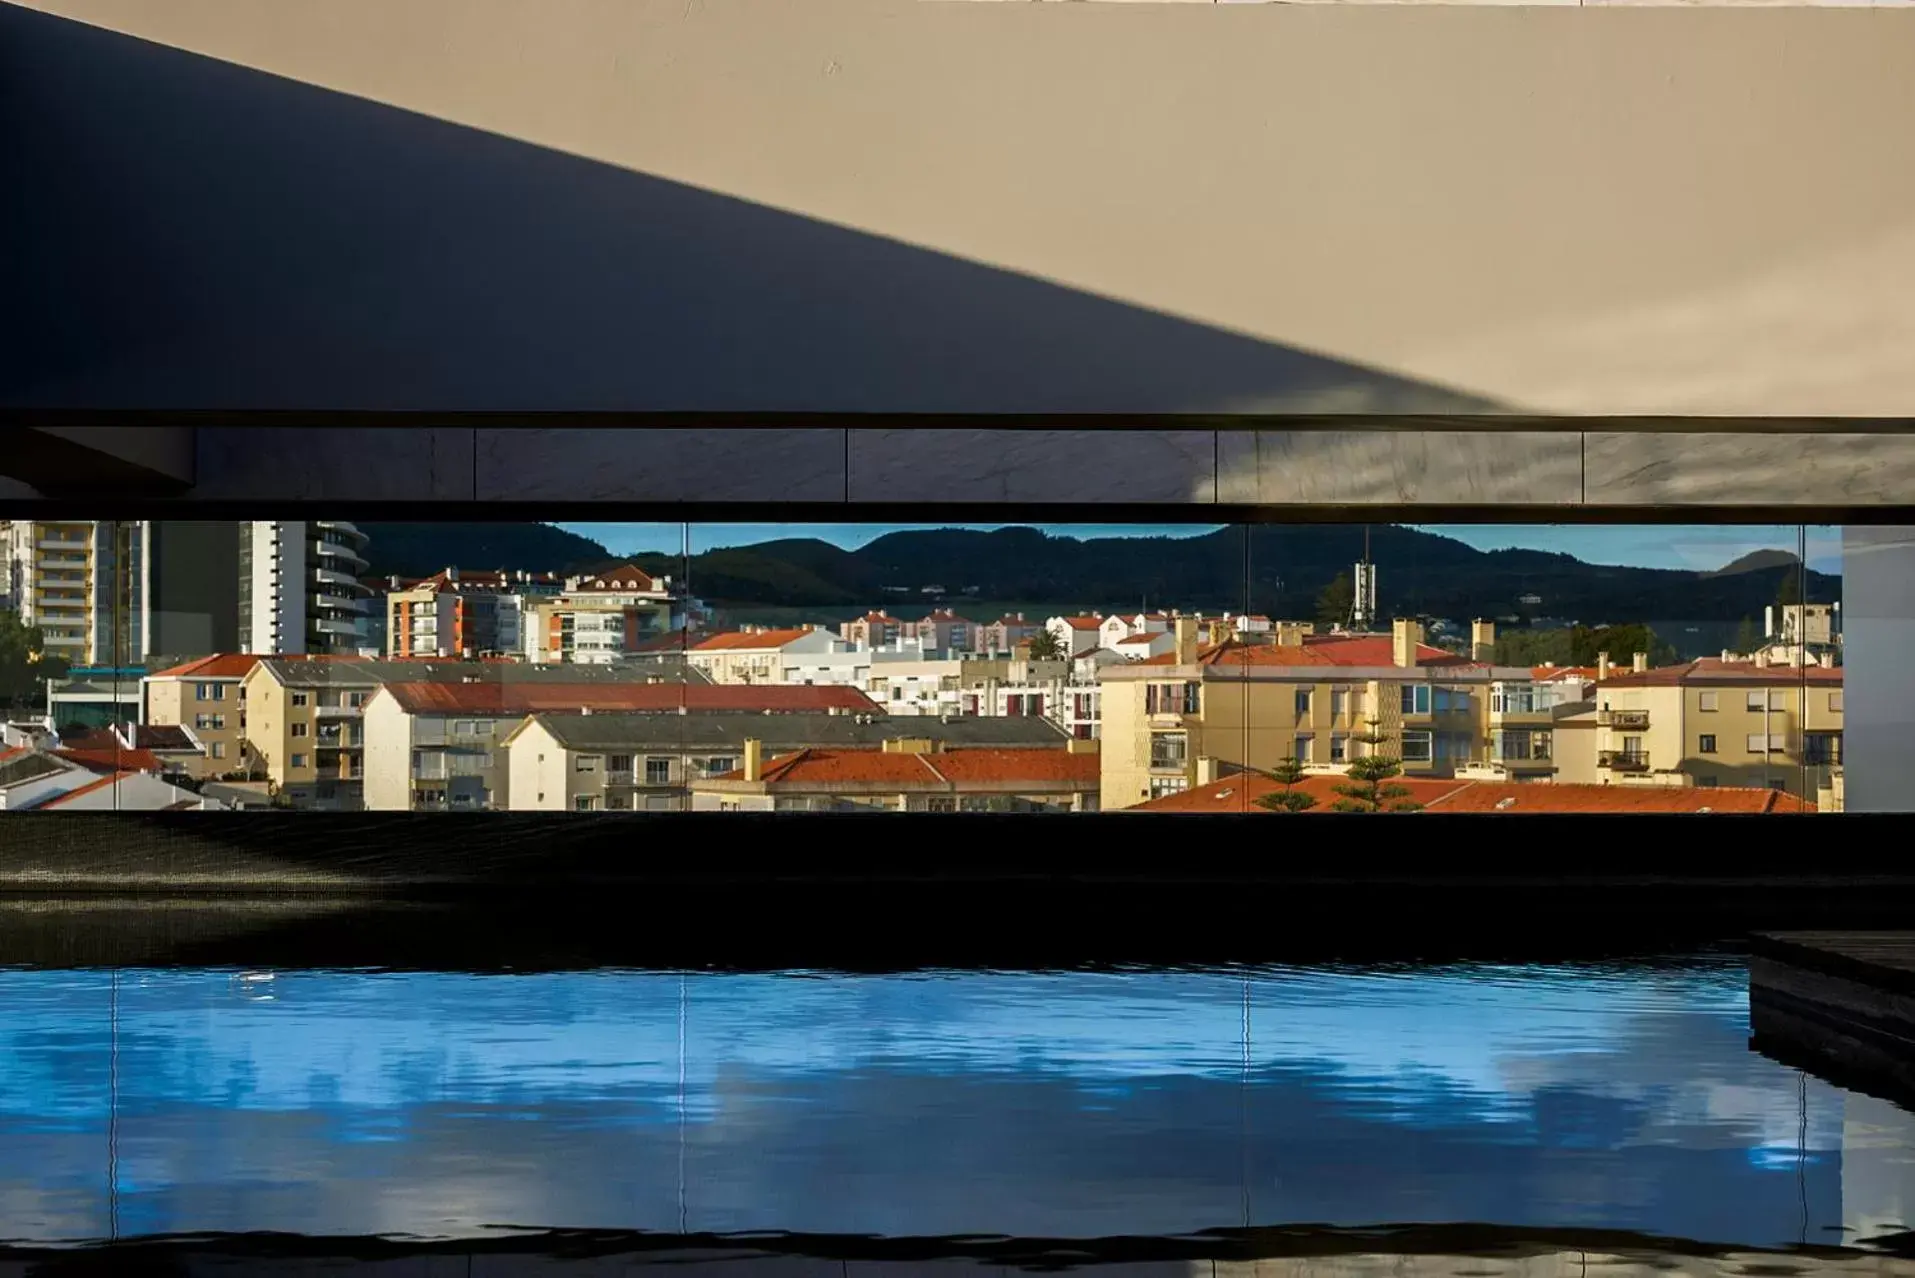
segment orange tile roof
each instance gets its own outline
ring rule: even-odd
[[[898,618],[893,617],[886,612],[881,610],[868,612],[855,620],[860,622],[871,623],[901,624]]]
[[[105,747],[86,745],[76,748],[63,747],[49,751],[54,756],[90,769],[121,770],[143,772],[160,772],[164,766],[159,758],[148,749],[127,749],[114,742]]]
[[[1600,682],[1602,688],[1623,687],[1674,686],[1709,683],[1775,686],[1799,681],[1826,686],[1840,685],[1844,680],[1841,667],[1797,667],[1786,665],[1757,666],[1753,661],[1731,662],[1705,657],[1683,664],[1655,669],[1639,674],[1624,670]]]
[[[928,614],[920,623],[928,622],[973,624],[950,609],[937,609]]]
[[[1532,678],[1541,681],[1561,680],[1565,681],[1573,679],[1589,682],[1596,681],[1598,673],[1596,667],[1556,666],[1536,666],[1531,668]]]
[[[756,650],[778,648],[815,633],[807,628],[800,627],[754,632],[729,632],[713,636],[694,646],[691,651]]]
[[[263,659],[260,654],[224,653],[205,657],[150,674],[149,678],[198,678],[202,679],[241,678]]]
[[[1385,667],[1394,665],[1394,639],[1389,636],[1331,636],[1305,636],[1305,646],[1324,655],[1332,664],[1359,667]],[[1472,664],[1467,657],[1425,644],[1419,644],[1416,649],[1417,662],[1421,665],[1461,665]]]
[[[1235,639],[1200,649],[1197,664],[1207,666],[1256,666],[1317,667],[1335,664],[1322,654],[1310,648],[1245,643]],[[1177,655],[1174,650],[1133,663],[1139,667],[1177,665]]]
[[[635,590],[650,592],[658,589],[655,579],[633,563],[628,562],[619,566],[580,579],[580,590]]]
[[[1815,811],[1814,806],[1793,795],[1767,789],[1489,782],[1399,777],[1390,781],[1411,791],[1406,798],[1436,812],[1593,813],[1786,813]],[[1269,812],[1256,801],[1282,788],[1278,783],[1260,774],[1245,773],[1144,803],[1125,810],[1159,812]],[[1337,775],[1313,775],[1304,778],[1293,788],[1318,800],[1316,810],[1328,810],[1341,796],[1335,788],[1347,780]]]
[[[1098,616],[1080,616],[1062,618],[1065,625],[1074,630],[1097,629],[1101,627],[1105,619]]]
[[[694,712],[824,712],[836,709],[849,713],[879,712],[881,708],[860,690],[844,685],[759,685],[555,683],[454,683],[415,681],[384,685],[383,691],[409,713],[503,715],[574,711],[587,707],[603,712],[674,713],[681,707]]]
[[[798,785],[944,786],[1013,785],[1065,785],[1087,788],[1099,784],[1099,756],[1052,749],[980,748],[925,754],[809,749],[768,760],[762,772],[767,783]],[[743,770],[735,770],[717,780],[743,781]]]

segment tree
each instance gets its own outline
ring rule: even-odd
[[[17,613],[0,610],[0,704],[15,705],[39,703],[41,680],[63,678],[67,671],[65,660],[45,654],[43,633],[39,627],[23,625]]]
[[[1746,656],[1754,652],[1760,644],[1760,637],[1753,619],[1745,616],[1740,622],[1735,639],[1735,650],[1738,654]]]
[[[1336,792],[1344,796],[1331,806],[1334,810],[1347,812],[1419,811],[1423,805],[1409,800],[1410,790],[1406,787],[1389,782],[1401,772],[1400,760],[1387,755],[1367,753],[1350,761],[1347,782],[1336,787]],[[1368,733],[1351,739],[1362,743],[1372,751],[1387,741],[1377,719],[1367,720]]]
[[[1296,757],[1287,757],[1271,768],[1266,775],[1283,785],[1283,790],[1260,797],[1257,802],[1260,806],[1273,811],[1298,812],[1314,807],[1317,801],[1313,796],[1296,791],[1294,787],[1304,776],[1303,764]]]
[[[1341,625],[1349,621],[1355,602],[1354,585],[1349,573],[1339,573],[1318,596],[1316,602],[1317,620],[1329,626]]]
[[[1801,564],[1792,564],[1782,572],[1779,582],[1775,601],[1779,608],[1803,603],[1802,584],[1803,570]]]
[[[1031,660],[1064,660],[1067,655],[1056,635],[1048,629],[1041,629],[1029,640],[1029,655]]]

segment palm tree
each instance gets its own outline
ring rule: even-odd
[[[1266,775],[1283,785],[1283,790],[1265,795],[1256,800],[1259,806],[1274,811],[1296,812],[1306,810],[1315,806],[1317,801],[1313,796],[1296,791],[1294,787],[1304,777],[1304,767],[1300,760],[1294,757],[1287,757],[1267,771]]]
[[[1368,746],[1371,751],[1350,761],[1347,782],[1336,787],[1337,794],[1345,796],[1332,805],[1334,810],[1345,812],[1418,811],[1423,805],[1409,800],[1410,789],[1389,782],[1401,773],[1400,761],[1392,756],[1375,753],[1375,748],[1386,743],[1389,737],[1381,731],[1380,720],[1371,719],[1367,721],[1368,733],[1352,739]]]
[[[1038,630],[1029,641],[1029,655],[1031,660],[1062,660],[1066,655],[1055,633],[1046,628]]]

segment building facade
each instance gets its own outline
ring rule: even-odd
[[[238,636],[243,651],[264,655],[356,655],[368,645],[370,590],[360,579],[369,562],[363,556],[369,540],[355,525],[344,521],[246,521],[238,524]]]
[[[74,666],[127,666],[144,654],[143,525],[136,521],[10,521],[0,528],[0,551],[4,551],[5,596],[24,624],[41,628],[46,652]]]
[[[245,771],[245,676],[263,659],[257,655],[228,653],[211,656],[147,674],[142,680],[142,723],[157,726],[171,726],[189,730],[203,748],[203,755],[189,766],[189,774],[202,779]]]
[[[944,751],[930,740],[901,738],[885,741],[878,751],[807,749],[767,759],[760,740],[747,740],[740,768],[689,783],[694,811],[1073,812],[1097,810],[1099,773],[1094,743],[1072,741],[1066,749],[983,749]]]

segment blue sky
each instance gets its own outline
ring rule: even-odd
[[[1718,568],[1752,549],[1775,548],[1797,551],[1806,536],[1808,562],[1823,571],[1840,571],[1840,528],[1757,525],[1424,525],[1425,530],[1456,538],[1481,549],[1519,547],[1566,553],[1591,563],[1699,570]],[[902,526],[869,524],[706,524],[691,525],[690,548],[693,552],[792,537],[813,537],[853,549]],[[567,523],[559,527],[596,539],[617,554],[651,551],[675,553],[683,547],[687,533],[681,524]],[[1038,525],[1050,533],[1083,538],[1121,536],[1190,536],[1212,531],[1215,525],[1075,525]],[[1006,525],[929,525],[989,529]]]

